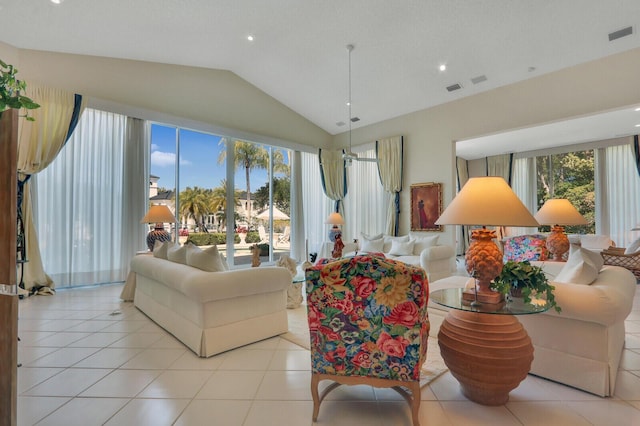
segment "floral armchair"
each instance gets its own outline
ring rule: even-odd
[[[428,284],[426,274],[423,269],[382,257],[362,255],[330,262],[322,259],[314,266],[306,270],[308,319],[309,324],[312,371],[311,390],[314,402],[313,421],[317,420],[320,404],[328,392],[343,384],[350,385],[366,384],[376,387],[390,387],[402,395],[412,408],[413,425],[419,425],[418,414],[420,403],[420,369],[426,358],[427,342],[430,325],[427,314]],[[318,388],[320,380],[330,380],[334,382],[319,395]]]

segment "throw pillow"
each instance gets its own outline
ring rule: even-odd
[[[177,263],[186,264],[186,258],[187,246],[181,246],[178,244],[174,244],[168,248],[167,253],[167,260]]]
[[[413,255],[420,255],[422,251],[426,248],[436,246],[438,242],[439,237],[438,235],[428,236],[424,236],[412,235],[412,239],[415,241]]]
[[[372,235],[364,234],[366,233],[361,233],[360,235],[362,240],[373,241],[373,240],[377,240],[381,238],[383,238],[383,234]]]
[[[409,237],[408,235],[402,236],[395,236],[385,235],[383,236],[384,242],[383,248],[382,252],[389,253],[391,249],[393,241],[402,242],[408,242],[410,238]]]
[[[186,253],[187,265],[209,272],[216,272],[225,270],[221,257],[216,245],[214,245],[203,250],[199,247],[194,245],[189,245]]]
[[[546,247],[546,236],[539,234],[531,234],[529,235],[523,235],[505,238],[503,242],[503,262],[505,263],[510,260],[515,261],[543,261],[548,259],[548,251]]]
[[[381,238],[380,239],[374,240],[369,240],[363,239],[360,250],[360,252],[366,253],[375,252],[383,252],[384,240],[385,239]]]
[[[168,247],[169,249],[170,243],[168,242],[164,242],[157,240],[156,240],[154,244],[153,252],[153,256],[159,258],[163,259],[167,259]]]
[[[415,240],[412,240],[405,242],[398,241],[393,239],[389,253],[390,255],[403,256],[408,256],[413,255]]]
[[[596,280],[599,270],[588,250],[584,249],[579,249],[571,253],[566,263],[553,281],[561,283],[568,283],[589,285]]]
[[[624,253],[625,254],[632,254],[640,250],[640,238],[637,238],[632,244],[627,247]]]

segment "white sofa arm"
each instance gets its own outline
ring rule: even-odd
[[[438,260],[446,259],[455,257],[455,251],[452,246],[444,245],[435,245],[437,246],[428,247],[422,250],[420,254],[420,260],[421,264],[431,261]]]
[[[561,308],[561,313],[556,313],[553,309],[545,312],[545,314],[595,323],[608,326],[625,320],[631,311],[636,288],[636,280],[631,272],[621,267],[605,266],[600,272],[596,281],[589,285],[565,283],[557,283],[550,280],[551,284],[555,286],[554,294],[557,305]]]

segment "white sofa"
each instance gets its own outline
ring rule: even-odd
[[[527,331],[534,345],[534,358],[530,373],[601,396],[610,396],[614,394],[617,373],[624,345],[625,335],[624,321],[631,311],[636,285],[634,275],[624,268],[604,265],[590,285],[552,282],[556,288],[554,292],[555,300],[562,310],[559,314],[554,310],[539,314],[517,316]],[[449,309],[430,301],[428,311],[431,324],[432,335],[436,335]],[[469,277],[450,277],[430,284],[430,292],[443,288],[454,287],[464,287]],[[543,267],[551,282],[559,274],[565,263],[561,262],[534,262]]]
[[[199,356],[206,357],[283,333],[288,332],[288,322],[286,310],[287,289],[291,282],[291,275],[287,269],[278,267],[264,267],[215,272],[205,271],[192,266],[148,255],[134,257],[131,262],[131,270],[135,275],[136,287],[134,301],[135,306],[181,341]]]
[[[380,234],[372,237],[364,235],[356,242],[344,242],[343,256],[350,256],[356,253],[381,252],[388,258],[421,267],[426,271],[429,282],[450,276],[455,269],[455,249],[451,246],[438,244],[438,235],[419,236],[418,234],[395,237]],[[320,258],[330,258],[334,243],[325,242],[320,253]]]

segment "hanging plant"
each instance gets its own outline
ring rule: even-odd
[[[26,89],[26,82],[16,79],[17,69],[12,65],[8,65],[0,59],[0,115],[5,111],[9,109],[24,109],[28,111],[24,116],[28,121],[34,121],[34,118],[28,115],[29,110],[38,108],[41,106],[28,97],[20,94]]]

